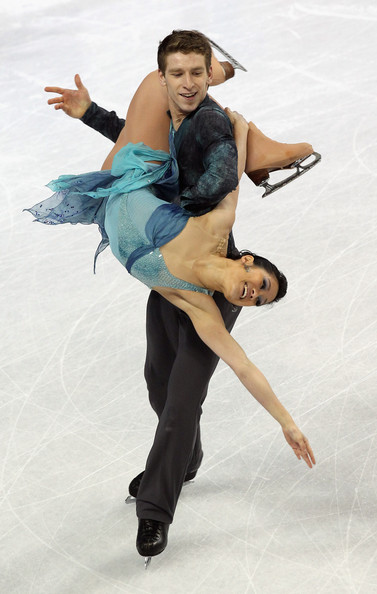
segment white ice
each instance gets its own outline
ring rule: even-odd
[[[376,451],[377,287],[377,5],[371,0],[258,0],[186,2],[110,0],[104,1],[10,0],[0,8],[1,62],[1,326],[1,471],[0,590],[6,594],[220,594],[377,593]],[[322,164],[266,200],[248,179],[243,180],[235,234],[238,247],[248,247],[271,258],[286,272],[291,286],[287,298],[275,307],[243,311],[233,333],[253,361],[263,370],[276,392],[310,440],[318,461],[313,471],[295,459],[275,421],[248,394],[228,368],[220,363],[211,383],[202,421],[205,459],[195,482],[183,489],[166,551],[146,571],[135,547],[137,523],[134,507],[123,504],[130,478],[142,470],[157,421],[149,406],[143,373],[146,289],[128,276],[109,251],[101,255],[96,276],[92,274],[92,257],[100,237],[95,227],[48,227],[34,223],[23,209],[50,195],[44,184],[62,174],[98,170],[112,143],[80,123],[46,105],[45,84],[72,86],[74,74],[79,71],[94,100],[124,116],[131,97],[142,77],[155,67],[156,44],[175,27],[203,30],[249,69],[213,92],[214,97],[250,118],[268,135],[285,142],[309,141],[323,156]]]

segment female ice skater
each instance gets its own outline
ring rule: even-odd
[[[200,217],[193,218],[179,207],[157,201],[155,194],[162,187],[164,201],[179,196],[199,199],[190,204],[208,211],[237,185],[237,157],[230,126],[217,106],[206,97],[207,87],[212,81],[208,43],[190,31],[172,35],[174,46],[165,47],[165,59],[159,62],[160,72],[151,74],[140,86],[128,111],[126,125],[109,113],[102,130],[115,141],[121,133],[117,147],[110,156],[107,167],[116,152],[112,170],[70,178],[61,178],[53,187],[59,191],[53,200],[32,209],[37,218],[46,222],[99,222],[103,235],[103,248],[109,239],[114,252],[129,271],[152,288],[147,310],[147,353],[146,376],[151,404],[160,418],[156,436],[144,473],[135,478],[130,485],[130,493],[137,496],[137,512],[139,517],[138,550],[142,555],[156,555],[166,547],[167,535],[184,477],[195,475],[203,456],[200,438],[199,419],[209,380],[217,364],[217,356],[198,339],[193,327],[178,313],[189,308],[197,326],[218,333],[218,323],[227,337],[232,328],[241,308],[233,306],[217,291],[210,297],[207,289],[221,289],[233,303],[259,305],[284,295],[284,277],[270,265],[262,274],[249,253],[235,263],[225,258],[236,196],[220,207],[212,219]],[[248,153],[257,170],[274,162],[280,165],[300,150],[311,151],[310,144],[286,145],[272,141],[242,120],[242,134],[247,137]],[[81,117],[85,111],[85,122],[92,126],[98,115],[80,79],[76,76],[77,92],[52,86],[47,89],[61,93],[61,97],[48,101],[74,117]],[[165,111],[169,105],[172,117],[180,171],[179,188],[175,186],[178,175],[174,159],[162,151],[154,152],[142,145],[122,147],[128,141],[149,143],[156,149],[168,148],[168,120]],[[179,458],[169,454],[173,434],[179,437]],[[240,133],[239,117],[234,115],[236,136]],[[190,382],[181,373],[191,365]],[[169,445],[164,440],[166,421],[169,426]],[[238,169],[246,164],[245,145]],[[239,279],[241,273],[254,274],[254,278]],[[152,183],[153,192],[139,189]],[[240,285],[234,295],[235,274]],[[171,304],[160,296],[166,296],[169,291]],[[171,413],[175,409],[173,433]],[[268,150],[273,154],[269,162],[266,154]],[[202,193],[193,193],[194,188],[202,189]],[[186,301],[190,294],[194,302]]]
[[[127,145],[115,155],[113,169],[126,172],[107,188],[103,188],[108,171],[76,176],[62,176],[50,185],[58,193],[28,210],[41,222],[49,224],[72,222],[72,210],[86,222],[85,202],[98,201],[97,215],[103,207],[103,227],[109,239],[112,252],[130,274],[157,292],[188,315],[202,341],[230,366],[239,379],[253,396],[281,425],[284,435],[297,457],[304,460],[310,468],[315,461],[313,453],[308,441],[276,396],[262,373],[249,360],[242,349],[225,328],[224,323],[211,296],[213,291],[221,291],[229,302],[237,306],[260,306],[277,301],[287,293],[285,276],[267,260],[246,253],[237,260],[226,259],[227,242],[234,222],[239,190],[238,186],[213,211],[201,216],[193,216],[176,205],[157,198],[153,186],[145,185],[146,181],[175,184],[177,172],[170,154],[150,149],[139,143]],[[226,110],[233,125],[238,154],[238,177],[244,172],[249,125],[240,114]],[[106,196],[105,206],[101,201]]]

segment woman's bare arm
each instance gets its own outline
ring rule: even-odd
[[[260,370],[250,361],[243,350],[226,329],[220,313],[215,303],[211,297],[201,294],[184,291],[172,291],[168,289],[157,289],[164,297],[184,311],[190,318],[201,340],[225,362],[229,365],[249,392],[270,414],[280,424],[287,441],[294,451],[298,459],[303,459],[311,469],[315,462],[315,457],[307,439],[296,425],[291,416],[276,396],[267,380]]]

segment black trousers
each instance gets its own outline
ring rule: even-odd
[[[171,524],[185,475],[189,472],[196,471],[200,466],[203,456],[200,434],[200,418],[210,379],[213,374],[219,359],[199,338],[188,316],[152,290],[147,307],[147,351],[145,367],[145,375],[151,405],[159,419],[154,441],[146,463],[145,472],[139,488],[137,500],[137,517],[144,519],[152,519]],[[228,331],[232,329],[241,309],[230,304],[221,293],[214,293],[214,299],[221,312]]]

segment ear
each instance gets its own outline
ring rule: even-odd
[[[212,66],[210,66],[207,78],[207,82],[209,86],[212,82],[213,78],[213,70]]]
[[[161,86],[166,86],[166,80],[164,75],[160,69],[159,68],[158,73],[159,79]]]
[[[251,266],[252,265],[254,261],[254,257],[250,254],[246,254],[242,256],[241,259],[242,264],[245,265]]]

